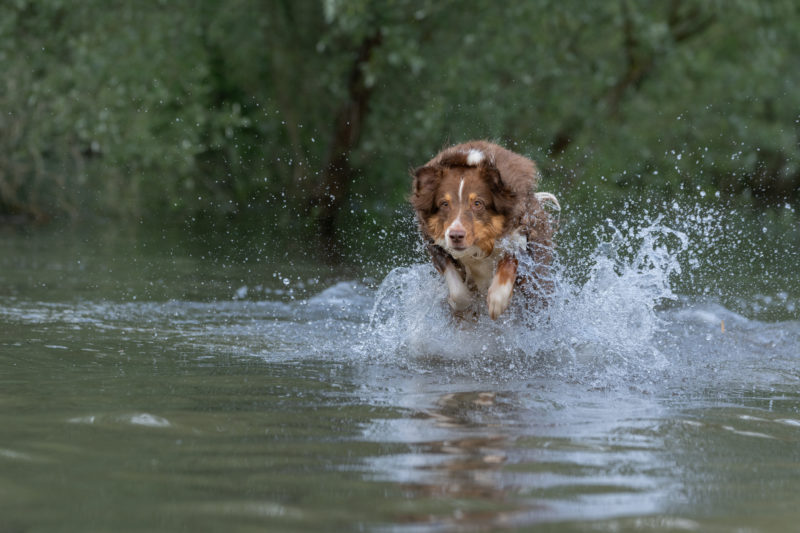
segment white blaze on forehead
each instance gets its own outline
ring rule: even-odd
[[[467,161],[467,165],[474,166],[478,165],[483,161],[485,156],[481,150],[472,149],[468,152]]]
[[[449,225],[445,232],[448,237],[450,235],[450,231],[454,229],[457,230],[463,230],[465,229],[462,223],[460,217],[460,213],[455,220]]]
[[[460,182],[459,189],[459,202],[458,213],[454,221],[446,228],[445,233],[446,244],[449,249],[450,243],[450,235],[452,230],[457,230],[462,231],[465,229],[461,220],[462,208],[461,204],[464,184],[466,178],[462,178]]]

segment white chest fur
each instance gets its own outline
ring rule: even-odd
[[[483,257],[478,254],[465,254],[457,259],[464,265],[466,272],[466,281],[473,283],[480,293],[486,294],[493,280],[495,269],[500,258],[506,253],[510,253],[514,254],[524,249],[527,243],[526,237],[520,234],[519,229],[512,233],[498,242],[493,251],[488,257]]]
[[[489,257],[479,259],[472,257],[464,257],[460,259],[465,268],[467,283],[473,283],[480,293],[486,293],[492,281],[496,265],[500,255],[496,249]]]
[[[447,251],[450,255],[464,266],[466,273],[466,278],[465,282],[474,284],[479,292],[485,294],[492,282],[497,262],[506,253],[516,254],[525,248],[527,241],[526,237],[521,234],[519,228],[512,233],[496,243],[493,252],[488,256],[484,256],[482,251],[476,245],[464,250],[454,250],[448,247],[445,239],[435,242]]]

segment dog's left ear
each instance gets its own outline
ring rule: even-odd
[[[515,199],[516,195],[514,191],[507,186],[504,182],[498,169],[493,165],[484,165],[481,170],[486,183],[488,183],[493,196],[494,206],[498,212],[507,216],[511,214],[515,206]]]

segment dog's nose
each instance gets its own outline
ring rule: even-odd
[[[449,232],[449,238],[452,245],[458,245],[463,244],[466,235],[466,231],[461,229],[451,229]]]

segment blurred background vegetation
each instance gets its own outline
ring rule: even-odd
[[[332,254],[356,227],[388,227],[405,207],[409,168],[423,163],[445,144],[486,137],[535,159],[543,170],[542,189],[554,192],[566,203],[590,210],[596,197],[622,202],[632,198],[684,195],[721,201],[794,224],[800,189],[800,8],[795,0],[613,0],[593,3],[580,0],[471,1],[435,0],[163,0],[7,0],[0,4],[0,225],[89,220],[152,221],[247,225],[324,243]]]

